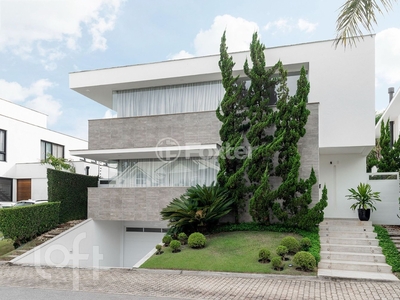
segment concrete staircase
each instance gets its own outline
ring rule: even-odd
[[[391,267],[386,262],[384,256],[376,238],[376,233],[373,232],[373,227],[371,221],[360,221],[357,219],[326,219],[320,224],[319,229],[321,248],[321,260],[318,265],[318,277],[325,278],[360,279],[365,280],[400,281],[391,271]]]

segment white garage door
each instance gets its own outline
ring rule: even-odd
[[[162,241],[162,239],[165,234],[162,229],[156,229],[136,228],[126,227],[124,234],[124,242],[123,265],[125,267],[132,267],[154,248],[155,250],[155,246]]]

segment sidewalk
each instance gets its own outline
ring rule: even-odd
[[[117,294],[125,294],[139,296],[179,298],[184,299],[294,299],[319,299],[323,300],[330,299],[350,299],[354,300],[379,299],[400,299],[400,284],[389,282],[365,281],[331,281],[321,280],[314,277],[299,277],[253,274],[177,271],[146,270],[142,269],[133,270],[121,269],[104,269],[96,271],[87,269],[55,268],[40,268],[21,266],[10,266],[4,263],[0,268],[0,286],[26,287],[46,289],[71,290]]]

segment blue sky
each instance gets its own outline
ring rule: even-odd
[[[264,44],[269,47],[334,39],[338,10],[345,0],[289,0],[281,1],[253,0],[249,1],[225,0],[125,0],[0,0],[0,97],[47,114],[48,128],[67,134],[87,139],[87,120],[113,116],[113,112],[69,89],[68,74],[77,71],[146,63],[200,55],[217,54],[223,29],[227,29],[228,46],[230,51],[248,50],[253,31],[258,31]],[[378,25],[374,27],[376,38],[376,110],[383,110],[388,104],[387,88],[394,85],[396,92],[400,86],[400,3],[396,3],[392,12],[378,16]],[[336,51],[345,51],[340,46]]]

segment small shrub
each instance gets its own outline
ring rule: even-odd
[[[277,271],[283,270],[283,263],[281,257],[275,257],[273,258],[272,258],[271,262],[272,266],[274,269],[275,270],[279,270]]]
[[[308,251],[311,247],[311,240],[309,238],[305,237],[300,240],[300,246],[303,251]]]
[[[178,234],[178,239],[183,245],[187,243],[187,239],[188,239],[187,235],[183,232],[182,232]]]
[[[176,240],[172,240],[169,245],[172,250],[173,253],[176,253],[180,251],[181,244],[180,241]]]
[[[155,246],[155,247],[157,251],[156,250],[156,255],[159,255],[163,253],[162,249],[162,245],[158,244]]]
[[[266,263],[264,262],[269,262],[270,260],[271,253],[270,250],[269,250],[265,248],[261,249],[260,248],[259,255],[259,262]]]
[[[301,252],[296,253],[293,258],[293,262],[301,268],[302,270],[307,271],[312,271],[315,269],[316,265],[316,261],[313,255],[308,252],[303,251],[299,251]]]
[[[300,249],[300,244],[297,239],[292,236],[288,236],[284,238],[281,241],[280,245],[286,246],[289,252],[289,253],[293,254],[297,253]]]
[[[285,260],[285,257],[288,253],[288,248],[285,246],[281,245],[276,248],[276,254],[280,256],[281,258],[281,260]]]
[[[190,235],[188,239],[188,245],[192,248],[201,248],[205,247],[206,240],[205,236],[202,233],[196,232]]]
[[[172,237],[169,235],[165,235],[162,240],[162,243],[163,241],[165,247],[168,247],[171,241],[172,241]]]

